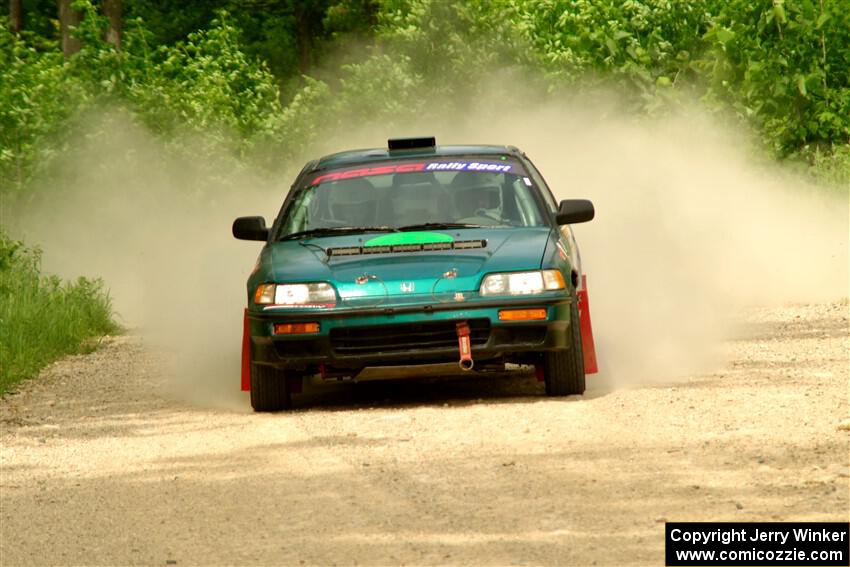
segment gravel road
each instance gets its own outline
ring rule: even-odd
[[[548,400],[532,376],[474,376],[444,381],[401,381],[362,383],[308,396],[310,408],[277,415],[250,414],[245,399],[239,410],[196,408],[165,393],[162,364],[138,336],[111,337],[96,353],[62,360],[0,401],[0,562],[4,565],[338,564],[353,565],[663,564],[664,521],[848,520],[848,451],[850,447],[848,306],[846,302],[750,311],[738,339],[727,343],[728,363],[717,371],[671,383],[612,389],[591,380],[586,396]]]

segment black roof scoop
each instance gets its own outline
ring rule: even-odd
[[[388,139],[388,148],[390,151],[401,150],[406,150],[426,148],[435,148],[436,144],[436,140],[434,136],[429,137],[413,138],[406,138]]]

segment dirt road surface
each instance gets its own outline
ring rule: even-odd
[[[162,368],[140,339],[130,336],[111,339],[97,352],[60,361],[1,401],[0,562],[5,565],[114,565],[283,564],[362,565],[663,564],[664,521],[848,520],[848,376],[848,307],[847,302],[753,311],[739,339],[728,343],[729,363],[716,372],[669,383],[613,389],[595,381],[584,398],[546,399],[534,377],[482,376],[436,383],[424,381],[366,383],[312,396],[309,407],[289,414],[261,415],[242,410],[203,409],[175,400],[164,392]]]

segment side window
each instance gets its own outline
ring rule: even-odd
[[[547,205],[553,213],[558,211],[558,204],[541,175],[534,165],[528,158],[529,157],[525,156],[528,171],[535,184],[539,189]]]
[[[516,202],[517,208],[525,226],[539,226],[543,224],[540,214],[539,208],[532,193],[533,189],[518,178],[514,183],[514,195]]]
[[[315,207],[315,191],[307,190],[302,190],[296,197],[291,204],[289,217],[281,229],[281,234],[287,234],[308,229],[309,218],[311,209]]]

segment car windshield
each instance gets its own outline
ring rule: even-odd
[[[533,183],[516,161],[473,161],[397,162],[330,172],[307,180],[307,185],[299,189],[286,209],[278,237],[322,236],[350,233],[349,228],[380,231],[474,227],[533,227],[547,224]]]

